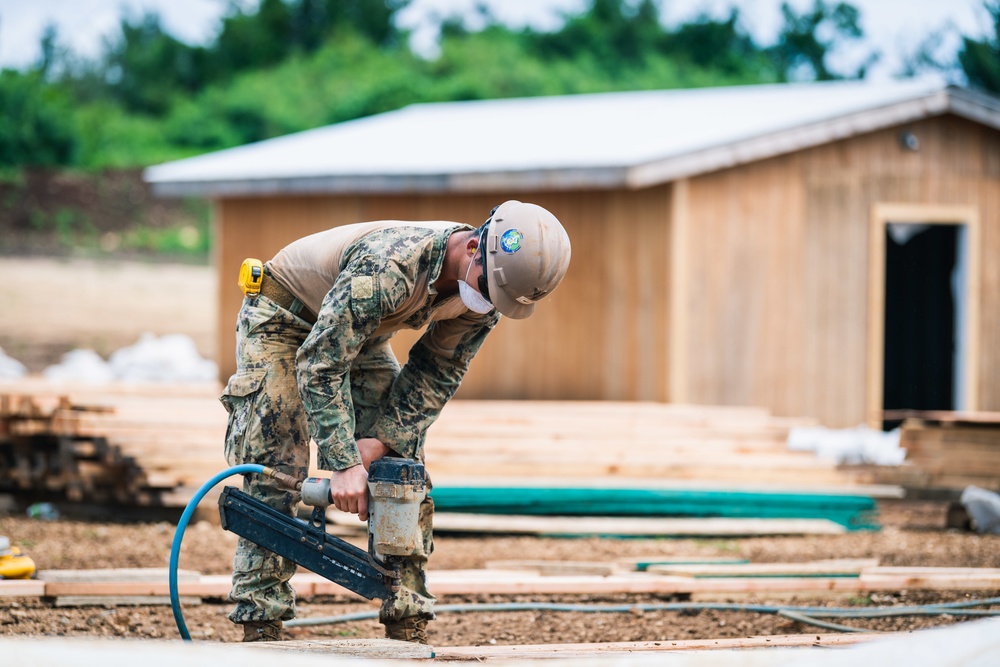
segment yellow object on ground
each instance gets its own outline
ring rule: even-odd
[[[0,579],[29,579],[34,575],[36,568],[34,561],[17,547],[11,547],[0,556]]]

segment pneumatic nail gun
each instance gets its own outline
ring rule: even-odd
[[[326,532],[326,510],[330,503],[329,479],[312,477],[302,481],[286,475],[277,477],[284,486],[301,491],[303,503],[313,507],[309,522],[290,517],[233,487],[225,487],[219,499],[222,527],[306,568],[368,599],[388,599],[399,590],[399,558],[421,553],[424,547],[418,522],[420,505],[426,494],[426,478],[423,464],[410,459],[386,457],[370,464],[368,483],[369,492],[368,547],[366,551]]]

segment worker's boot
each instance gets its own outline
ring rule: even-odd
[[[274,621],[255,621],[244,623],[244,635],[243,642],[270,641],[281,641],[282,622],[279,620]]]
[[[421,617],[408,617],[397,621],[389,621],[385,622],[385,634],[386,638],[424,644],[428,644],[426,630],[428,619]]]

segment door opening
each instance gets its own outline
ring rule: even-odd
[[[885,289],[883,379],[883,410],[957,410],[965,407],[963,370],[966,310],[967,237],[964,224],[890,223],[885,226]],[[887,420],[883,427],[894,427],[899,422]]]

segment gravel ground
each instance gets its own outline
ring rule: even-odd
[[[475,537],[437,536],[433,569],[481,568],[490,560],[517,559],[605,561],[623,557],[656,556],[719,556],[748,558],[756,562],[791,562],[825,558],[877,558],[882,565],[1000,568],[1000,536],[984,536],[944,529],[945,506],[940,503],[913,503],[892,501],[879,506],[883,530],[834,536],[699,540],[548,539],[525,537]],[[442,614],[430,627],[430,642],[437,645],[522,644],[700,639],[817,632],[815,628],[772,615],[708,610],[688,613],[662,611],[590,614],[543,611]],[[40,569],[166,567],[174,528],[171,522],[128,523],[65,519],[41,522],[16,515],[0,515],[0,531],[32,556]],[[63,608],[38,598],[0,598],[0,636],[123,636],[133,638],[174,638],[178,635],[169,606]],[[886,591],[877,595],[798,598],[741,597],[732,601],[818,606],[918,604],[999,596],[1000,590],[967,592]],[[185,535],[180,567],[208,574],[229,574],[235,536],[208,522],[193,525]],[[241,630],[226,619],[231,604],[223,600],[206,600],[203,604],[185,606],[185,619],[194,639],[236,642]],[[670,601],[664,597],[624,595],[608,597],[584,596],[493,596],[477,598],[449,597],[439,600],[443,605],[465,602],[530,602],[649,603]],[[373,620],[286,629],[287,638],[381,637],[381,626]],[[939,616],[844,621],[848,625],[876,631],[904,631],[956,622],[959,617]],[[299,618],[315,618],[376,609],[373,605],[327,597],[299,601]]]

